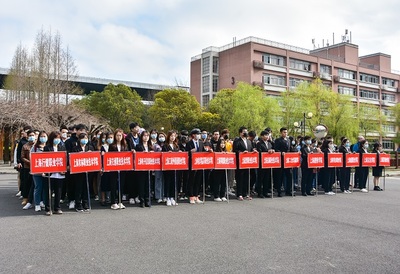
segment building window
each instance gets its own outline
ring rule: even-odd
[[[209,103],[210,97],[209,95],[203,95],[202,98],[202,106],[207,107],[208,107]]]
[[[382,93],[382,100],[386,101],[395,102],[395,95],[393,94]]]
[[[331,73],[331,67],[326,65],[320,65],[320,71],[321,73],[325,73],[330,75]]]
[[[210,72],[210,57],[206,57],[202,59],[203,61],[202,67],[202,71],[203,75],[209,74]]]
[[[343,69],[338,69],[339,76],[342,78],[355,80],[356,78],[356,72]]]
[[[386,78],[382,78],[382,84],[385,85],[386,85],[390,87],[395,87],[395,80]]]
[[[217,57],[213,57],[213,73],[214,73],[218,74],[219,70],[219,58]]]
[[[204,93],[208,93],[210,90],[210,76],[204,76],[202,80],[202,92]]]
[[[365,90],[360,90],[360,97],[363,98],[370,99],[379,100],[379,93],[377,92]]]
[[[294,59],[290,59],[290,68],[299,70],[310,71],[311,69],[311,64],[308,62],[298,60]]]
[[[214,93],[218,91],[218,76],[213,76],[212,90]]]
[[[384,132],[392,133],[396,132],[395,125],[391,124],[385,124],[387,125],[382,125],[382,128]]]
[[[376,76],[371,75],[367,74],[360,73],[360,81],[370,83],[378,84],[379,82],[378,77]]]
[[[392,140],[382,140],[382,145],[383,149],[390,150],[394,150],[394,144]]]
[[[286,81],[285,77],[281,76],[274,75],[264,74],[263,79],[264,80],[264,84],[280,86],[286,86]]]
[[[393,118],[394,118],[394,114],[392,110],[388,109],[382,108],[382,114],[386,116],[386,117],[390,119]]]
[[[282,56],[280,56],[269,54],[264,54],[262,57],[263,62],[266,64],[268,64],[280,66],[286,66],[286,58]]]
[[[346,95],[355,96],[356,96],[356,88],[354,88],[343,86],[338,86],[338,93]]]
[[[289,78],[289,87],[296,87],[301,83],[305,81],[307,81],[302,79],[296,78]]]

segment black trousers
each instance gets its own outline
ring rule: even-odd
[[[66,175],[66,180],[65,178],[66,186],[66,190],[69,202],[75,200],[75,183],[74,175],[71,175],[70,172],[67,172]]]
[[[366,185],[369,172],[369,168],[367,167],[360,167],[359,170],[359,175],[358,180],[359,185],[358,185],[360,189],[366,188]]]
[[[248,194],[250,170],[248,169],[236,169],[236,187],[236,195],[237,197],[242,196],[247,196],[249,193]]]
[[[139,171],[127,171],[129,172],[124,172],[126,175],[126,183],[125,185],[125,179],[123,185],[121,185],[121,192],[123,193],[127,193],[129,194],[129,198],[134,198],[138,196],[139,194],[139,187],[137,181],[137,172]],[[124,187],[126,184],[126,187],[125,189]]]
[[[274,183],[274,185],[277,190],[278,194],[282,193],[281,192],[281,188],[284,183],[284,179],[286,179],[286,182],[285,191],[287,195],[291,195],[292,191],[293,185],[291,170],[290,168],[276,168],[273,173]]]
[[[80,173],[78,174],[74,174],[73,173],[72,178],[75,182],[75,208],[78,209],[88,209],[88,191],[87,186],[86,173]]]
[[[112,204],[117,203],[115,202],[119,203],[119,195],[117,200],[117,193],[122,195],[123,193],[123,187],[125,183],[126,177],[126,172],[122,171],[120,171],[120,180],[118,183],[118,172],[111,172],[110,179],[110,200]],[[121,192],[120,194],[119,192],[119,188]]]
[[[263,194],[261,195],[266,196],[272,191],[271,188],[271,178],[272,180],[271,171],[273,169],[259,169],[258,172],[258,189],[256,190],[258,194]]]
[[[340,185],[341,191],[348,190],[349,190],[350,181],[351,169],[352,168],[340,168]]]
[[[30,173],[30,169],[26,168],[23,168],[21,171],[21,194],[23,198],[28,199],[30,195],[30,191],[32,187],[33,183],[33,179],[31,174]]]
[[[213,192],[214,198],[220,198],[225,197],[226,193],[226,174],[225,170],[214,170],[212,171],[213,177]]]
[[[301,190],[302,194],[311,194],[313,175],[313,169],[311,168],[302,167],[301,169],[302,171]]]
[[[55,195],[54,198],[54,204],[52,210],[55,211],[59,210],[61,209],[60,204],[60,200],[62,195],[62,191],[65,179],[61,179],[51,178],[51,188]],[[46,211],[49,211],[50,209],[50,204],[52,199],[51,195],[47,200],[46,204],[45,205]],[[46,184],[48,184],[47,181]],[[47,193],[49,193],[48,190]]]
[[[164,171],[164,197],[171,198],[175,198],[176,181],[175,180],[175,172],[178,172],[176,171]]]
[[[335,169],[333,168],[321,168],[320,173],[320,179],[324,188],[325,192],[331,192],[332,190],[332,186],[335,179]]]
[[[199,194],[200,187],[202,182],[203,172],[202,170],[191,170],[189,174],[188,189],[188,196],[191,197],[197,197]]]
[[[149,179],[149,172],[147,171],[137,171],[137,177],[139,193],[139,197],[141,200],[145,199],[149,199],[149,195],[150,189],[149,190],[150,185],[151,175]]]

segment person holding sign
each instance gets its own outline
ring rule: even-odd
[[[21,161],[23,165],[22,174],[21,172],[22,177],[21,184],[21,190],[23,199],[22,203],[24,210],[32,208],[33,197],[31,194],[31,190],[33,182],[32,176],[30,173],[30,153],[32,148],[35,143],[36,139],[34,130],[30,129],[27,133],[27,140],[29,141],[22,146],[21,155]]]
[[[165,185],[164,192],[164,196],[167,199],[166,204],[168,206],[173,206],[177,205],[176,201],[174,200],[177,184],[176,180],[175,171],[167,170],[169,171],[164,171],[164,179]],[[177,136],[176,131],[172,130],[170,130],[167,135],[165,143],[162,148],[163,153],[164,152],[176,152],[180,151],[179,148]]]
[[[324,190],[326,195],[335,195],[335,192],[332,191],[332,187],[335,180],[335,170],[330,168],[328,168],[328,154],[334,152],[334,145],[332,140],[327,138],[328,139],[325,139],[321,147],[321,150],[324,154],[324,168],[321,169],[320,175]]]
[[[292,152],[292,145],[290,140],[288,134],[287,128],[281,128],[280,130],[281,136],[275,140],[275,151],[282,152],[282,167],[275,169],[273,174],[274,178],[274,184],[277,190],[278,197],[282,197],[281,192],[281,188],[284,183],[286,177],[286,187],[285,191],[287,196],[292,196],[292,183],[293,185],[291,170],[290,168],[284,168],[283,154],[287,152]]]
[[[144,208],[145,207],[150,207],[150,200],[149,193],[150,183],[148,173],[148,171],[136,171],[138,184],[139,192],[140,207]],[[137,145],[135,150],[138,152],[148,152],[153,151],[153,147],[150,138],[150,134],[147,130],[143,130],[140,135],[139,144]]]
[[[200,187],[202,180],[202,171],[198,170],[190,170],[188,184],[187,189],[188,187],[188,192],[189,200],[190,204],[202,204],[203,202],[198,198],[200,189]],[[201,132],[199,129],[195,128],[190,133],[192,138],[186,145],[186,151],[192,152],[189,154],[196,152],[201,152],[205,151],[204,145],[202,141],[201,140]]]
[[[34,190],[35,211],[40,212],[42,207],[45,207],[44,203],[48,203],[47,198],[48,200],[48,186],[45,179],[44,174],[33,174]],[[47,134],[45,131],[40,131],[39,136],[37,137],[39,137],[34,146],[32,147],[31,152],[43,152],[45,146],[48,139]]]
[[[382,190],[379,186],[379,180],[382,175],[383,167],[379,165],[380,160],[379,162],[380,155],[382,152],[382,146],[380,143],[376,142],[375,144],[374,142],[372,153],[376,153],[377,155],[377,165],[374,167],[372,167],[372,174],[374,177],[373,181],[374,183],[374,190],[377,191],[382,191]]]
[[[118,191],[122,192],[123,190],[124,189],[126,173],[122,171],[120,173],[120,180],[118,183],[118,179],[117,172],[113,172],[111,176],[112,176],[111,180],[110,181],[110,186],[111,192],[110,190],[111,209],[115,210],[118,209],[125,209],[125,207],[119,199],[118,200],[118,205],[116,202],[116,198],[117,186],[119,183],[119,187]],[[129,147],[126,140],[124,138],[124,133],[122,129],[116,129],[114,133],[113,143],[109,146],[109,151],[119,151],[117,152],[125,151],[129,151]],[[122,193],[117,194],[122,195]]]
[[[268,193],[271,192],[271,168],[267,168],[263,169],[260,164],[260,167],[258,173],[258,177],[259,183],[257,184],[258,188],[256,190],[257,193],[259,198],[264,198],[268,197]],[[264,130],[260,133],[261,139],[256,145],[257,149],[260,153],[266,152],[270,153],[274,153],[275,152],[273,142],[272,144],[271,136],[269,132]]]
[[[75,208],[77,212],[89,211],[88,198],[88,193],[85,173],[78,173],[71,175],[75,183]],[[78,138],[78,143],[74,148],[73,146],[72,152],[82,152],[95,151],[92,145],[87,142],[89,142],[87,133],[81,133],[77,136]]]
[[[364,193],[367,193],[368,191],[366,188],[366,184],[368,177],[369,171],[369,167],[363,167],[362,164],[361,164],[358,170],[359,189]],[[360,141],[358,151],[360,155],[360,159],[362,159],[362,155],[365,153],[368,153],[368,149],[369,145],[367,140],[363,139],[365,140]]]
[[[349,190],[351,174],[351,167],[346,167],[344,164],[343,167],[339,168],[340,180],[340,187],[342,192],[348,194],[352,192]],[[346,159],[346,154],[351,153],[350,148],[350,143],[348,139],[347,138],[343,138],[341,144],[339,148],[339,152],[343,154],[343,159]]]
[[[101,197],[100,202],[101,206],[107,206],[106,193],[111,191],[111,182],[113,175],[111,172],[105,172],[101,174],[101,184],[100,182]],[[113,145],[114,139],[114,134],[111,132],[106,132],[105,135],[106,140],[104,144],[102,145],[100,150],[103,157],[106,151],[107,153],[109,150],[109,148],[112,143]]]
[[[54,202],[53,213],[56,214],[61,214],[63,213],[61,209],[60,203],[65,176],[65,173],[51,173],[50,176],[51,184],[55,194],[54,198]],[[45,147],[44,146],[44,151],[48,152],[53,151],[51,152],[66,151],[65,145],[61,141],[61,133],[57,131],[54,131],[49,134],[48,141]],[[47,214],[49,214],[51,198],[52,197],[48,197],[47,202],[46,200],[45,206]]]
[[[226,193],[226,171],[224,170],[215,169],[214,171],[213,169],[213,189],[214,201],[219,202],[226,202],[227,198],[225,197]],[[226,152],[226,141],[222,138],[217,141],[214,152]]]
[[[313,152],[313,150],[311,146],[312,142],[310,136],[306,136],[303,138],[304,144],[300,149],[301,155],[301,170],[302,174],[301,183],[301,188],[302,196],[312,196],[315,195],[311,193],[313,176],[313,168],[309,168],[308,165],[308,155]]]

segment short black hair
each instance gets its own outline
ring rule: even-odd
[[[270,132],[269,132],[265,130],[261,132],[260,135],[261,136],[269,135]]]
[[[60,127],[60,131],[64,129],[68,130],[67,126],[63,125]]]
[[[133,122],[129,124],[129,128],[132,129],[140,125],[136,122]]]
[[[256,136],[256,132],[255,131],[251,131],[248,133],[249,137],[255,137]]]
[[[87,130],[87,129],[86,125],[82,124],[77,124],[79,125],[75,125],[75,129],[78,130],[82,130],[83,129]]]
[[[281,133],[285,130],[287,130],[287,128],[283,127],[279,129],[281,130],[280,131]]]
[[[242,131],[248,128],[244,126],[241,126],[239,129],[239,133],[240,133],[244,132]]]

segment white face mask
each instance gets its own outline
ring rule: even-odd
[[[200,140],[201,139],[201,135],[199,134],[196,135],[196,140]]]
[[[66,139],[67,137],[67,133],[62,133],[61,136],[62,138]]]

